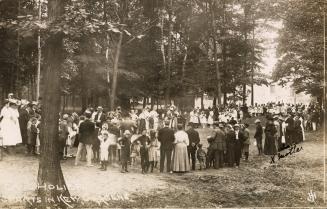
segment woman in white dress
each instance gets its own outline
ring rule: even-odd
[[[178,124],[177,128],[178,130],[175,134],[175,139],[174,143],[175,145],[172,160],[172,171],[175,172],[186,172],[190,170],[189,159],[188,154],[187,147],[189,144],[189,139],[187,133],[183,130],[183,126],[182,124]]]
[[[20,143],[22,143],[22,138],[18,119],[19,117],[17,101],[10,98],[9,103],[9,104],[4,107],[1,111],[0,116],[2,119],[0,123],[0,135],[2,136],[3,140],[3,146],[14,146]]]

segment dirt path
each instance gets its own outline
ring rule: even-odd
[[[69,160],[62,163],[63,172],[71,194],[81,197],[80,207],[169,207],[245,207],[264,206],[295,207],[304,206],[313,207],[323,204],[323,149],[322,133],[307,133],[307,141],[299,145],[304,148],[300,152],[280,160],[277,167],[270,166],[270,158],[265,156],[256,156],[257,151],[252,140],[250,148],[250,162],[242,161],[240,169],[230,168],[225,168],[217,170],[212,169],[192,172],[183,175],[169,174],[159,174],[157,170],[153,174],[141,175],[139,166],[133,168],[129,174],[121,174],[118,167],[111,167],[105,172],[101,172],[95,167],[88,168],[82,165],[77,167],[73,166],[73,159]],[[26,157],[21,154],[7,156],[0,164],[0,207],[21,204],[21,198],[31,196],[36,186],[36,180],[38,165],[37,159],[33,157]],[[200,130],[201,140],[206,147],[206,135],[210,134],[210,130]],[[309,190],[314,191],[317,198],[313,204],[307,200]],[[118,201],[112,198],[118,195],[125,198]],[[251,134],[253,137],[253,127],[251,127]]]

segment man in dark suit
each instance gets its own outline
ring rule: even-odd
[[[27,106],[28,102],[24,100],[23,102],[22,100],[22,104],[21,108],[18,109],[19,113],[19,121],[20,129],[22,137],[22,143],[25,145],[27,145],[28,136],[27,133],[27,124],[29,120],[30,119],[28,109],[27,111]]]
[[[185,132],[188,134],[189,140],[189,146],[187,147],[188,151],[189,159],[193,160],[192,161],[192,170],[195,170],[196,156],[196,154],[197,146],[200,141],[199,133],[195,130],[191,124],[188,125],[188,130]]]
[[[165,127],[159,130],[158,135],[158,140],[161,144],[160,149],[160,172],[162,172],[164,171],[164,167],[165,157],[167,160],[167,172],[171,172],[171,156],[173,148],[173,143],[175,139],[174,135],[174,131],[170,128],[169,127],[169,121],[165,121],[164,123]]]
[[[90,112],[86,112],[85,115],[86,119],[80,124],[79,131],[79,143],[75,161],[75,165],[78,165],[80,157],[83,147],[84,146],[86,147],[87,155],[87,166],[94,166],[91,164],[92,156],[92,146],[94,138],[95,128],[95,124],[90,120],[91,116],[91,114]]]
[[[242,131],[240,131],[239,123],[234,125],[235,141],[235,148],[234,146],[235,159],[236,167],[238,168],[240,164],[240,160],[242,156],[242,148],[244,141],[244,135]]]
[[[97,109],[97,112],[94,118],[94,122],[96,123],[96,127],[101,128],[103,123],[106,121],[106,116],[103,112],[103,109],[100,105]]]
[[[224,131],[223,130],[224,127],[222,123],[219,123],[217,129],[215,129],[215,134],[213,143],[214,151],[214,168],[217,169],[223,167],[223,163],[224,161],[223,156],[227,149],[226,146],[226,135]]]

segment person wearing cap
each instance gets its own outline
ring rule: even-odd
[[[103,112],[103,110],[102,106],[99,106],[98,105],[96,114],[94,115],[94,119],[93,119],[95,123],[95,134],[92,146],[94,162],[99,162],[100,158],[99,154],[100,146],[100,142],[97,137],[100,133],[100,131],[104,122],[106,121],[106,116]]]
[[[86,147],[87,155],[87,166],[91,167],[92,166],[92,146],[95,134],[95,124],[90,120],[91,116],[91,112],[87,111],[84,115],[85,115],[85,119],[84,121],[80,123],[79,132],[79,143],[77,152],[75,160],[75,165],[77,166],[79,162],[84,145]]]
[[[245,159],[247,162],[249,157],[249,153],[250,137],[250,132],[248,128],[249,126],[249,124],[245,123],[244,126],[243,131],[244,141],[242,151],[245,157]]]
[[[143,130],[142,135],[135,140],[135,142],[139,142],[140,144],[140,150],[141,164],[142,174],[144,174],[148,172],[149,166],[149,160],[148,149],[148,145],[150,142],[150,138],[146,135],[147,131],[145,130]]]
[[[256,130],[254,136],[254,137],[256,140],[257,147],[258,151],[258,155],[261,155],[263,152],[262,146],[263,130],[261,123],[262,122],[258,119],[256,119],[255,122],[256,126]]]
[[[27,137],[28,135],[27,142],[27,154],[34,155],[36,155],[36,144],[38,131],[37,122],[38,122],[37,118],[33,117],[28,121],[27,126]]]
[[[214,168],[217,169],[221,168],[223,167],[224,157],[224,152],[225,154],[227,149],[226,146],[226,136],[224,130],[223,130],[224,128],[222,123],[218,123],[218,128],[214,129],[214,133],[213,137],[212,148],[214,159]]]
[[[265,155],[269,155],[271,156],[276,155],[278,150],[277,149],[276,140],[277,130],[274,124],[274,121],[272,117],[268,117],[266,127],[264,133],[265,131],[265,136],[264,153]]]
[[[189,140],[189,146],[187,147],[189,159],[192,160],[192,170],[195,170],[196,156],[197,145],[200,141],[199,133],[195,130],[191,124],[187,126],[189,127],[188,128],[186,132],[188,136]]]
[[[131,136],[131,132],[129,130],[125,130],[124,134],[123,132],[123,138],[122,136],[119,140],[119,142],[121,149],[121,159],[122,169],[121,171],[122,173],[129,172],[128,169],[128,163],[130,159],[130,155],[131,149],[130,151],[131,145],[131,140],[130,142]]]
[[[165,158],[167,161],[167,168],[166,166],[167,172],[170,172],[171,170],[171,158],[173,147],[173,143],[175,139],[174,132],[171,128],[169,128],[170,121],[169,120],[165,120],[167,121],[164,121],[164,127],[158,131],[158,140],[161,144],[160,149],[160,172],[163,172],[164,170]]]
[[[22,143],[22,138],[20,129],[19,125],[19,122],[18,117],[19,119],[18,107],[15,99],[8,99],[8,106],[3,108],[2,109],[0,115],[1,120],[0,121],[0,128],[1,134],[3,138],[3,146],[14,146],[20,143]]]
[[[234,130],[232,126],[233,125],[227,124],[225,128],[226,140],[226,149],[227,149],[225,157],[225,162],[229,167],[233,167],[235,163],[235,138],[236,138]]]

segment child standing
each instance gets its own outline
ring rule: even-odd
[[[206,158],[206,168],[209,168],[213,166],[214,164],[214,151],[212,147],[212,144],[214,140],[214,138],[210,136],[207,137],[208,144],[209,144],[207,153]]]
[[[28,154],[35,155],[36,155],[36,143],[38,131],[37,128],[37,119],[34,117],[32,117],[28,122],[27,126],[28,142],[27,149],[28,147]]]
[[[98,138],[100,142],[100,157],[101,165],[100,170],[105,171],[107,170],[108,157],[109,151],[110,140],[108,138],[109,134],[108,131],[104,130],[103,130],[99,136]]]
[[[157,167],[158,159],[159,159],[158,156],[159,149],[158,151],[159,146],[159,142],[156,136],[156,132],[153,130],[151,130],[150,133],[150,138],[149,151],[148,149],[149,155],[149,161],[151,172],[152,174],[154,166],[155,168]]]
[[[200,164],[200,170],[204,169],[205,167],[206,152],[202,149],[202,144],[198,144],[197,157],[198,160]]]
[[[140,145],[139,141],[135,141],[132,143],[131,150],[131,163],[132,167],[134,165],[136,165],[137,159],[136,161],[137,157],[141,156],[140,155]]]

